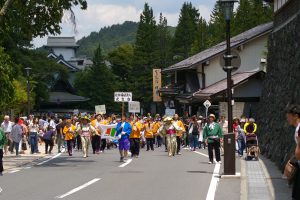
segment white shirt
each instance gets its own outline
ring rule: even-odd
[[[14,123],[10,121],[6,122],[4,121],[1,125],[1,127],[5,133],[10,133],[12,129],[13,124]]]
[[[300,123],[299,123],[295,131],[295,137],[296,145],[298,143],[297,140],[298,134],[300,127]]]
[[[49,126],[53,128],[54,132],[56,129],[56,125],[54,121],[55,120],[50,120],[50,122]]]

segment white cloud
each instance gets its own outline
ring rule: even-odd
[[[77,33],[75,34],[72,23],[68,19],[68,13],[64,16],[62,24],[62,32],[61,36],[71,36],[75,35],[77,39],[79,39],[90,34],[91,32],[95,31],[99,31],[102,27],[124,22],[125,21],[139,21],[140,13],[142,12],[142,8],[140,8],[130,5],[120,5],[110,4],[94,3],[89,5],[87,10],[80,10],[79,8],[75,8],[74,11],[76,16],[77,28]],[[176,12],[163,12],[163,15],[168,19],[168,24],[172,26],[176,26],[178,22],[179,10]],[[199,9],[202,17],[209,21],[211,9],[204,5],[195,6]],[[37,47],[41,46],[46,44],[46,37],[44,38],[38,38],[34,39],[33,44]],[[156,13],[156,18],[158,22],[159,13]]]

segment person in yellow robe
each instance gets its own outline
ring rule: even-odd
[[[178,114],[175,114],[173,118],[173,122],[176,123],[178,127],[180,127],[181,130],[176,132],[176,136],[177,148],[176,153],[179,155],[181,155],[181,151],[182,137],[185,131],[185,127],[183,123],[179,118]]]
[[[142,123],[141,123],[137,117],[130,123],[132,130],[130,136],[130,143],[131,157],[139,158],[140,149],[140,145],[141,131],[143,131],[144,127]]]
[[[158,131],[161,126],[161,120],[158,116],[157,118],[156,116],[155,121],[153,124],[153,133],[156,138],[157,143],[157,147],[161,147],[162,143],[162,138],[160,134],[158,134]]]
[[[151,148],[151,150],[154,151],[154,139],[153,128],[153,124],[150,118],[147,118],[147,119],[144,125],[144,135],[146,139],[147,149],[148,152]]]
[[[63,134],[65,135],[65,139],[67,143],[67,149],[70,157],[71,155],[72,157],[73,152],[73,148],[74,140],[75,136],[74,136],[76,128],[72,123],[72,121],[71,120],[67,120],[66,125],[63,130]]]

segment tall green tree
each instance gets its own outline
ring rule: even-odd
[[[160,13],[159,20],[159,22],[157,26],[158,31],[159,49],[159,66],[160,68],[164,68],[168,66],[171,54],[171,35],[168,26],[167,18],[162,15],[164,14]]]
[[[113,111],[114,107],[113,99],[114,87],[114,76],[110,68],[106,64],[104,58],[102,54],[101,46],[99,45],[94,54],[93,65],[89,68],[84,71],[77,74],[75,81],[75,87],[81,95],[85,96],[90,98],[89,104],[90,108],[94,108],[95,105],[99,105],[104,104],[106,105],[108,111]]]
[[[190,54],[192,55],[196,54],[201,51],[206,49],[208,46],[209,33],[208,32],[208,25],[206,21],[206,20],[201,17],[198,24],[198,28],[197,30],[196,37],[192,45],[191,52]]]
[[[199,13],[198,9],[195,8],[192,4],[192,3],[185,2],[182,7],[180,13],[178,25],[176,29],[173,43],[173,47],[174,53],[177,57],[179,56],[183,58],[188,58],[190,55],[191,50],[193,42],[195,41],[197,30],[198,23],[200,14]]]
[[[108,60],[111,64],[112,71],[115,75],[116,76],[116,80],[115,85],[117,85],[118,90],[123,91],[124,91],[130,87],[130,81],[129,83],[130,74],[132,70],[134,51],[133,46],[129,44],[125,44],[120,46],[112,51],[108,53]]]
[[[136,37],[136,41],[134,49],[134,54],[133,67],[131,75],[130,74],[132,87],[131,89],[134,93],[134,99],[139,100],[144,107],[149,110],[152,99],[152,69],[158,66],[159,54],[158,37],[158,33],[155,19],[152,8],[145,2],[143,13],[140,15],[140,19]]]

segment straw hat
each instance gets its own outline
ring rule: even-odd
[[[210,114],[209,117],[209,118],[213,117],[212,118],[216,119],[215,115],[214,114]]]
[[[165,121],[163,122],[172,121],[172,118],[170,117],[167,117],[163,120]]]
[[[88,120],[86,121],[90,122],[90,118],[87,116],[85,116],[80,119],[82,120]]]

